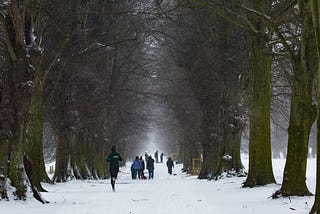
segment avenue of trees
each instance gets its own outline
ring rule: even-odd
[[[215,0],[155,0],[151,1],[107,0],[77,0],[72,1],[50,0],[0,1],[0,173],[6,177],[6,181],[16,188],[16,198],[25,199],[26,185],[22,162],[23,156],[28,156],[32,164],[32,183],[42,192],[41,182],[65,182],[71,179],[96,179],[109,177],[105,158],[113,144],[126,159],[141,151],[151,129],[161,128],[165,134],[165,145],[169,151],[176,151],[187,172],[192,171],[192,158],[202,157],[199,179],[219,179],[224,171],[236,176],[245,176],[240,156],[242,139],[247,135],[249,139],[249,167],[244,187],[252,187],[275,183],[272,168],[272,124],[287,124],[286,161],[281,188],[272,196],[307,196],[311,194],[306,185],[306,169],[310,136],[312,126],[316,121],[318,130],[320,126],[317,117],[320,99],[319,95],[320,19],[320,4],[318,0],[268,0],[264,1],[244,0],[219,1]],[[49,178],[45,170],[44,143],[51,136],[55,151],[55,173],[53,179]],[[320,175],[318,174],[315,201],[311,213],[320,212]],[[317,144],[319,148],[320,135],[318,131]],[[318,173],[320,165],[318,158]]]

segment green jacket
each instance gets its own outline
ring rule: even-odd
[[[118,168],[119,166],[119,161],[122,161],[122,158],[119,153],[115,152],[111,152],[106,159],[106,161],[110,163],[110,168]]]

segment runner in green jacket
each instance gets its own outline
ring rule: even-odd
[[[115,183],[119,170],[119,161],[122,161],[122,159],[121,155],[117,152],[116,153],[116,149],[115,145],[113,145],[111,150],[113,151],[107,156],[106,160],[109,164],[109,170],[111,178],[111,183],[113,191],[115,191]]]

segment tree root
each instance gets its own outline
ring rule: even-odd
[[[280,190],[278,190],[272,194],[269,198],[276,199],[280,198],[281,196],[282,198],[282,191]]]

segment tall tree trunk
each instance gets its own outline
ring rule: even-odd
[[[251,42],[250,86],[250,129],[249,152],[249,170],[247,179],[243,186],[246,187],[251,187],[273,183],[275,183],[272,167],[271,154],[270,125],[270,113],[271,91],[271,49],[267,45],[267,39],[265,33],[263,30],[263,23],[257,21],[256,26],[255,26],[259,32],[251,34]]]
[[[179,149],[180,155],[179,153],[179,158],[180,160],[183,164],[183,169],[185,172],[192,173],[194,169],[193,170],[192,159],[195,158],[200,158],[199,149],[201,149],[197,147],[199,147],[196,143],[192,134],[190,135],[192,132],[191,130],[187,131],[188,130],[184,130],[184,132],[188,132],[189,133],[184,133],[181,140],[180,139]]]
[[[12,184],[16,189],[16,195],[20,200],[25,198],[26,189],[23,178],[22,155],[24,151],[24,144],[25,122],[27,116],[27,112],[29,104],[29,94],[24,92],[24,90],[19,87],[24,82],[25,78],[23,58],[22,58],[20,63],[10,62],[12,63],[4,73],[4,92],[3,96],[4,102],[0,104],[5,110],[1,116],[1,128],[5,134],[1,147],[4,149],[1,153],[3,152],[3,161],[2,166],[4,175],[10,178]],[[18,77],[14,76],[18,74]]]
[[[203,147],[203,160],[200,173],[198,177],[200,179],[215,179],[216,177],[220,172],[217,171],[219,168],[220,161],[216,159],[219,157],[219,153],[215,150],[217,150],[217,147],[213,144],[217,144],[216,143],[210,142],[207,143],[202,145]]]
[[[35,82],[34,92],[31,103],[31,113],[27,127],[27,152],[28,156],[31,160],[33,173],[32,174],[32,182],[35,187],[40,191],[45,191],[41,184],[42,181],[51,182],[46,172],[45,168],[43,152],[43,114],[42,87],[41,82],[38,77]]]
[[[219,64],[221,71],[225,71],[220,75],[223,82],[223,88],[220,108],[223,143],[221,153],[221,172],[228,172],[235,171],[238,173],[242,172],[243,166],[241,162],[240,151],[242,128],[242,123],[240,117],[240,110],[239,106],[241,103],[241,95],[243,91],[239,77],[246,74],[242,71],[247,69],[248,60],[245,59],[248,55],[248,48],[243,47],[248,45],[248,40],[241,38],[241,37],[245,37],[245,31],[236,27],[231,23],[220,17],[221,27],[219,34],[219,40],[221,40],[219,50],[223,50],[224,52],[223,56]]]
[[[9,107],[3,118],[1,118],[1,126],[8,135],[5,137],[8,143],[8,155],[7,176],[11,179],[12,185],[16,187],[16,194],[18,198],[24,198],[26,189],[24,180],[22,162],[22,155],[25,151],[25,132],[29,114],[31,100],[33,91],[33,82],[35,75],[34,65],[30,64],[38,53],[34,48],[34,41],[30,38],[33,38],[35,29],[32,23],[34,6],[31,1],[23,2],[15,0],[9,1],[5,12],[0,14],[0,22],[2,31],[6,46],[5,50],[6,54],[6,62],[7,68],[4,74],[4,84],[2,98],[5,103],[1,103],[2,106]]]
[[[87,162],[86,160],[87,167],[89,171],[90,175],[90,179],[93,179],[95,175],[94,174],[94,160],[95,162],[94,153],[94,149],[93,151],[94,146],[94,142],[93,135],[95,134],[91,133],[90,132],[90,136],[87,142],[86,141],[87,145],[87,152],[86,150]]]
[[[83,131],[83,132],[81,135],[82,139],[80,141],[80,152],[77,156],[77,158],[78,162],[77,162],[82,178],[86,179],[90,178],[91,175],[88,169],[87,163],[88,161],[88,145],[89,131],[86,127]],[[79,144],[78,145],[79,147]]]
[[[185,139],[183,131],[184,130],[180,127],[179,135],[178,140],[178,161],[182,163],[183,163],[183,169],[181,169],[185,172],[187,172],[191,170],[191,161],[188,161],[188,152],[186,152],[186,147],[187,145],[184,139]]]
[[[210,118],[204,118],[203,134],[201,142],[202,142],[203,154],[203,160],[201,168],[200,175],[197,177],[200,179],[215,179],[218,177],[215,177],[221,173],[220,163],[221,165],[221,155],[220,157],[221,149],[221,133],[217,130],[219,129],[214,129],[211,127],[218,127],[217,125],[219,120],[217,116],[216,119],[210,121]]]
[[[73,130],[71,134],[71,141],[70,139],[71,151],[70,164],[73,176],[76,178],[74,179],[83,179],[87,177],[83,177],[82,173],[81,172],[83,168],[83,150],[84,152],[83,146],[83,142],[82,135],[81,137],[79,131],[75,130]]]
[[[17,61],[10,61],[9,67],[6,71],[5,78],[6,84],[5,89],[6,93],[5,98],[7,103],[5,105],[10,109],[8,114],[3,122],[4,128],[9,133],[8,138],[8,158],[7,175],[10,179],[12,184],[16,189],[16,196],[20,199],[25,199],[26,188],[23,174],[22,155],[25,150],[25,133],[26,127],[25,127],[28,117],[32,92],[28,85],[28,81],[32,78],[28,69],[28,63],[26,57],[26,50],[19,45],[15,47],[15,52],[17,57]]]
[[[95,162],[94,168],[95,166],[95,173],[98,179],[99,178],[103,178],[107,177],[106,165],[105,158],[106,154],[105,153],[105,149],[104,140],[102,137],[97,139],[98,142],[95,142],[95,148],[94,152]]]
[[[221,151],[222,162],[221,167],[221,171],[233,171],[233,170],[238,173],[242,171],[243,167],[241,160],[240,150],[241,140],[242,130],[242,126],[239,121],[234,121],[237,119],[231,118],[231,120],[227,120],[224,125],[224,133],[223,148]]]
[[[317,99],[318,104],[317,113],[318,113],[317,124],[317,172],[315,201],[311,210],[310,213],[320,213],[320,157],[320,126],[320,121],[319,117],[320,113],[320,104],[319,106],[320,100],[320,84],[319,84],[318,84],[318,88]],[[320,4],[319,0],[309,0],[309,5],[313,19],[313,28],[316,40],[317,45],[318,67],[318,74],[317,78],[319,83],[320,81]]]
[[[288,133],[288,146],[286,162],[284,172],[282,185],[281,190],[282,195],[287,196],[295,195],[302,196],[311,195],[306,185],[306,170],[308,151],[308,146],[309,136],[312,124],[316,115],[312,107],[312,96],[311,92],[312,79],[309,79],[309,81],[304,81],[307,80],[303,78],[303,72],[301,69],[295,76],[293,82],[293,86],[291,100],[291,104],[290,119]],[[299,80],[295,79],[300,76]]]
[[[22,157],[24,150],[23,142],[24,142],[25,131],[25,127],[24,122],[20,121],[20,122],[16,124],[16,131],[13,136],[13,137],[10,141],[11,145],[11,149],[9,149],[10,154],[9,155],[8,161],[10,162],[8,173],[8,177],[9,177],[11,181],[11,185],[15,187],[16,188],[15,193],[18,199],[24,199],[26,198],[26,194],[27,188],[25,184],[24,179],[23,170],[24,170],[22,162]]]
[[[56,160],[55,173],[53,177],[53,181],[58,182],[65,182],[70,178],[71,174],[68,167],[69,167],[70,152],[69,139],[69,135],[66,130],[61,130],[64,128],[58,127],[59,130],[55,130],[56,142]]]
[[[282,195],[287,196],[295,195],[302,196],[311,195],[306,185],[306,171],[308,152],[309,135],[311,130],[311,127],[316,117],[316,110],[312,103],[312,89],[314,77],[316,70],[316,54],[314,33],[312,30],[312,18],[306,4],[303,0],[301,0],[299,4],[300,14],[302,21],[302,30],[300,50],[298,56],[293,58],[293,69],[294,75],[292,81],[293,85],[291,99],[290,118],[288,132],[288,149],[281,190]]]
[[[9,141],[5,139],[2,139],[0,142],[0,174],[1,174],[5,175],[7,172],[7,168],[9,149]]]

